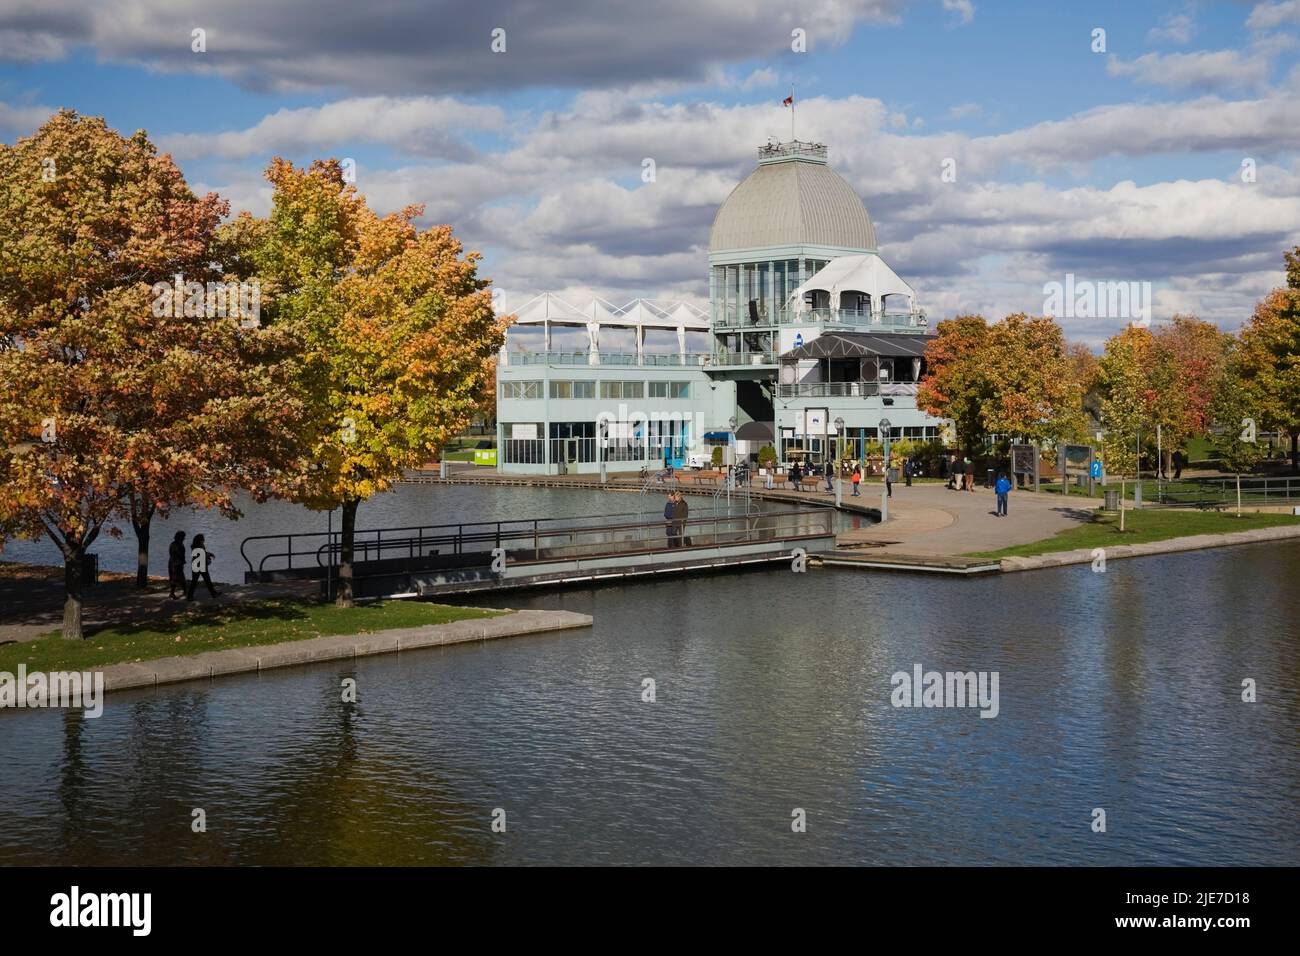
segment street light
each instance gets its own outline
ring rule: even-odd
[[[838,417],[834,420],[834,424],[837,434],[837,445],[842,442],[845,423],[844,418]],[[835,487],[836,505],[837,509],[841,507],[842,503],[842,483],[838,479],[842,476],[836,475]],[[838,449],[836,457],[838,458]]]
[[[727,490],[727,506],[730,511],[731,501],[730,491],[734,479],[735,463],[735,432],[738,422],[734,415],[728,419],[729,430],[728,437],[728,466],[727,473],[724,479],[724,484]]]
[[[597,421],[598,430],[596,451],[599,464],[599,480],[601,484],[605,484],[607,480],[607,463],[604,447],[607,443],[608,433],[608,419],[602,415]]]
[[[889,484],[888,473],[890,462],[889,450],[890,446],[890,434],[891,422],[886,418],[882,418],[878,424],[878,433],[883,436],[883,449],[884,459],[883,463],[884,479],[882,490],[881,519],[882,523],[888,522],[888,488]]]

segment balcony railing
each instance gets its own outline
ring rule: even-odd
[[[769,366],[777,364],[778,358],[778,353],[772,350],[762,351],[743,351],[723,349],[719,349],[714,352],[711,365],[716,366],[740,367],[751,366]]]
[[[866,310],[832,309],[807,309],[800,313],[789,310],[783,310],[759,316],[758,321],[752,321],[746,309],[729,309],[717,311],[714,317],[714,329],[769,327],[794,324],[813,324],[851,326],[858,330],[870,330],[904,332],[923,334],[928,331],[928,320],[923,312],[887,312],[879,314]]]
[[[815,383],[781,384],[777,386],[777,396],[781,398],[799,398],[868,397],[880,395],[889,396],[915,396],[917,392],[917,383],[841,382]]]
[[[711,356],[707,353],[645,353],[639,356],[635,353],[618,352],[554,351],[535,352],[511,351],[507,353],[507,366],[543,365],[562,366],[591,366],[692,367],[701,367],[709,363]]]

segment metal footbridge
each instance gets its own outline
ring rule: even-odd
[[[646,514],[647,494],[640,513],[570,518],[545,518],[357,530],[354,537],[353,592],[360,597],[435,596],[529,587],[556,586],[727,570],[794,560],[796,548],[810,555],[835,548],[835,511],[828,508],[755,511],[750,502],[739,498],[728,511],[715,496],[714,510],[691,515],[671,533],[661,513]],[[340,532],[252,536],[241,542],[240,553],[246,564],[245,582],[303,579],[320,580],[323,594],[331,594],[339,576]]]

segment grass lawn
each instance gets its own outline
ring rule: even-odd
[[[1049,538],[996,551],[972,553],[971,557],[992,558],[1038,555],[1053,552],[1149,542],[1208,533],[1226,533],[1251,529],[1300,524],[1300,517],[1282,514],[1246,514],[1240,517],[1226,513],[1165,509],[1144,509],[1126,512],[1124,533],[1119,532],[1118,515],[1097,513],[1091,522],[1067,529]]]
[[[65,641],[56,632],[28,642],[0,646],[0,671],[14,672],[20,662],[30,670],[85,670],[112,664],[309,639],[320,636],[353,634],[495,616],[504,612],[409,601],[376,602],[343,609],[322,603],[280,600],[213,608],[135,624],[105,627],[88,635],[82,642]]]

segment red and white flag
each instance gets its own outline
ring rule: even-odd
[[[794,98],[793,93],[791,95],[784,99],[782,103],[783,107],[792,107],[794,102]]]

